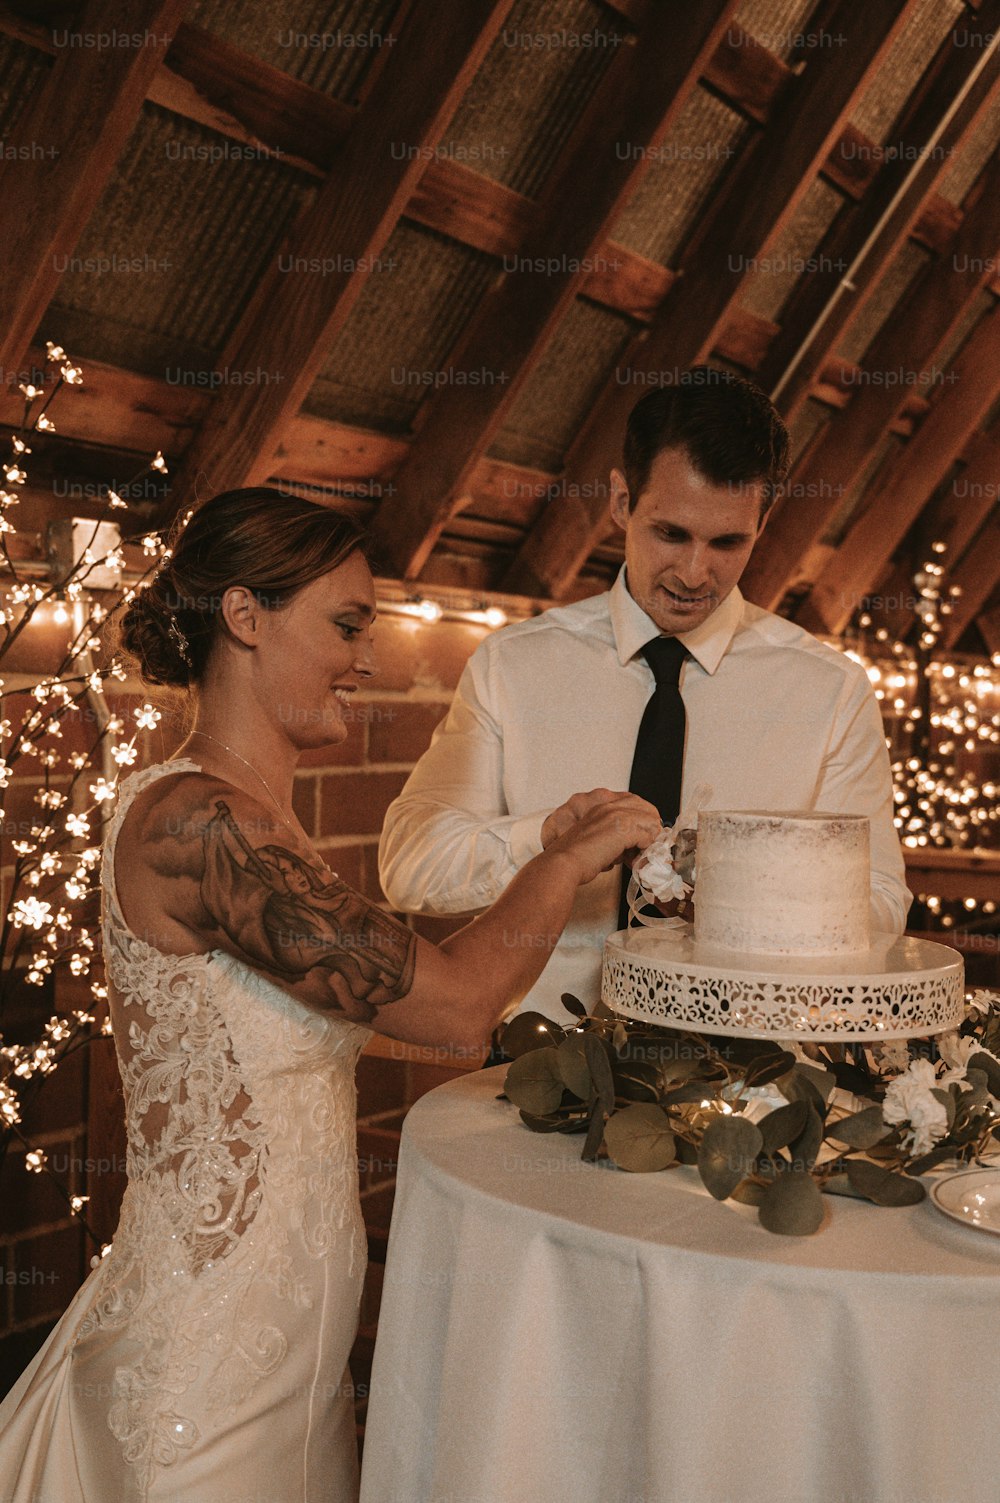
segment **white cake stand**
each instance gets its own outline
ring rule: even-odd
[[[961,955],[950,947],[906,936],[874,935],[869,951],[847,957],[792,957],[740,954],[695,943],[690,923],[680,929],[654,925],[615,932],[605,941],[601,998],[615,1013],[662,1027],[733,1036],[848,1042],[929,1035],[957,1027],[964,1016],[964,965]]]

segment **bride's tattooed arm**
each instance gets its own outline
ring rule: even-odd
[[[290,832],[238,790],[211,778],[169,779],[172,785],[158,811],[151,810],[141,839],[159,874],[174,879],[175,908],[187,926],[223,948],[267,973],[304,1002],[358,1022],[371,1023],[380,1007],[404,999],[413,985],[417,936],[400,922],[381,911],[325,868],[307,848],[293,846]]]
[[[203,834],[204,871],[200,895],[209,913],[243,953],[293,981],[319,970],[341,1012],[358,1021],[370,1022],[377,1007],[403,998],[412,986],[415,950],[415,934],[286,845],[269,843],[253,848],[240,830],[226,801],[219,799]]]

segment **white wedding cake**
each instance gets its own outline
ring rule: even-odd
[[[698,944],[748,955],[841,956],[866,952],[870,944],[869,911],[870,869],[868,817],[814,812],[704,811],[698,819],[694,937]]]
[[[693,813],[670,828],[634,863],[630,905],[640,924],[608,936],[604,952],[601,999],[611,1011],[639,1021],[699,1033],[841,1041],[918,1036],[957,1027],[965,1013],[962,957],[946,946],[912,936],[870,932],[869,820],[864,816],[809,812],[709,811],[697,802],[697,837],[692,840]],[[693,883],[694,923],[643,912],[643,902],[687,896]]]

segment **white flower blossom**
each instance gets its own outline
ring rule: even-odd
[[[932,1095],[932,1089],[938,1085],[933,1064],[927,1059],[918,1059],[911,1062],[906,1072],[891,1082],[887,1089],[882,1108],[883,1119],[891,1126],[907,1125],[909,1129],[904,1141],[910,1152],[918,1158],[930,1151],[934,1144],[946,1136],[948,1131],[948,1118],[944,1104]]]
[[[874,1051],[876,1061],[881,1069],[904,1071],[909,1067],[910,1059],[908,1046],[905,1040],[896,1039],[877,1045]]]

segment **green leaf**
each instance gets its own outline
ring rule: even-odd
[[[600,1106],[605,1115],[609,1116],[614,1109],[615,1099],[615,1091],[613,1074],[607,1048],[595,1035],[588,1033],[583,1035],[585,1059],[596,1090]]]
[[[758,1207],[762,1201],[767,1188],[751,1180],[744,1180],[734,1188],[729,1198],[739,1203]]]
[[[558,1073],[565,1087],[583,1102],[589,1102],[592,1094],[593,1083],[584,1047],[584,1035],[577,1033],[570,1033],[562,1042],[556,1051]]]
[[[698,1161],[698,1150],[695,1145],[685,1139],[678,1137],[675,1142],[676,1155],[679,1163],[694,1166]]]
[[[954,1146],[936,1147],[920,1158],[909,1163],[907,1167],[908,1175],[913,1176],[925,1173],[943,1163],[956,1159],[957,1155]]]
[[[637,1103],[625,1107],[610,1117],[606,1123],[604,1138],[606,1149],[619,1168],[632,1172],[651,1172],[665,1169],[676,1160],[675,1143],[668,1118],[658,1105],[650,1103]]]
[[[564,1037],[564,1030],[552,1020],[537,1012],[529,1011],[515,1016],[504,1028],[502,1041],[504,1050],[513,1060],[529,1052],[558,1045]]]
[[[933,1087],[931,1091],[932,1096],[944,1106],[946,1112],[948,1132],[950,1132],[955,1123],[957,1103],[956,1098],[949,1090]]]
[[[888,1136],[891,1129],[884,1121],[880,1105],[875,1105],[833,1122],[828,1120],[826,1126],[826,1136],[857,1150],[866,1150]]]
[[[808,1172],[792,1170],[782,1174],[767,1188],[760,1204],[759,1219],[767,1231],[780,1234],[801,1236],[813,1234],[821,1225],[825,1214],[820,1191],[816,1182]]]
[[[792,1142],[789,1147],[793,1165],[796,1170],[810,1171],[815,1163],[818,1152],[823,1140],[824,1131],[823,1122],[813,1104],[808,1103],[806,1107],[806,1121],[801,1132]]]
[[[751,1173],[762,1145],[761,1135],[757,1127],[740,1116],[721,1116],[709,1124],[704,1133],[698,1154],[698,1168],[703,1182],[713,1197],[720,1200],[726,1199],[739,1182]]]
[[[784,1049],[770,1050],[767,1054],[759,1055],[747,1065],[744,1077],[744,1088],[749,1089],[774,1082],[787,1073],[795,1064],[795,1057]]]
[[[969,1057],[967,1065],[967,1070],[974,1068],[985,1073],[989,1094],[1000,1099],[1000,1063],[989,1055],[981,1051]]]
[[[822,1185],[822,1192],[832,1194],[846,1196],[851,1198],[862,1199],[866,1198],[861,1192],[853,1188],[846,1172],[828,1176]]]
[[[543,1117],[555,1111],[562,1104],[563,1084],[559,1071],[556,1048],[533,1049],[515,1059],[509,1067],[505,1081],[505,1091],[510,1100],[522,1110],[536,1117]]]
[[[814,1065],[799,1062],[795,1067],[798,1074],[811,1082],[825,1106],[836,1086],[836,1076],[830,1071]]]
[[[560,1115],[549,1115],[539,1116],[521,1109],[519,1113],[524,1124],[532,1131],[540,1133],[549,1133],[563,1130],[566,1119]]]
[[[821,1114],[825,1112],[826,1098],[812,1076],[824,1076],[827,1072],[815,1070],[808,1066],[797,1064],[794,1068],[776,1082],[778,1088],[789,1102],[801,1100],[813,1105]],[[831,1083],[834,1078],[830,1076]]]
[[[924,1186],[917,1180],[884,1169],[863,1159],[852,1159],[847,1161],[847,1174],[852,1188],[863,1197],[881,1206],[898,1207],[917,1204],[925,1198],[926,1192]]]
[[[604,1136],[606,1119],[599,1100],[595,1100],[591,1109],[587,1134],[581,1156],[584,1161],[591,1162],[596,1162]]]
[[[572,994],[567,992],[562,994],[560,999],[563,1006],[566,1010],[578,1018],[585,1018],[587,1014],[586,1008],[582,1002]]]
[[[711,1090],[702,1083],[696,1082],[672,1088],[661,1097],[661,1105],[674,1105],[698,1103],[711,1098]]]
[[[799,1136],[805,1127],[808,1116],[808,1103],[801,1100],[773,1110],[757,1123],[763,1142],[762,1152],[771,1155],[777,1150],[786,1146]]]

